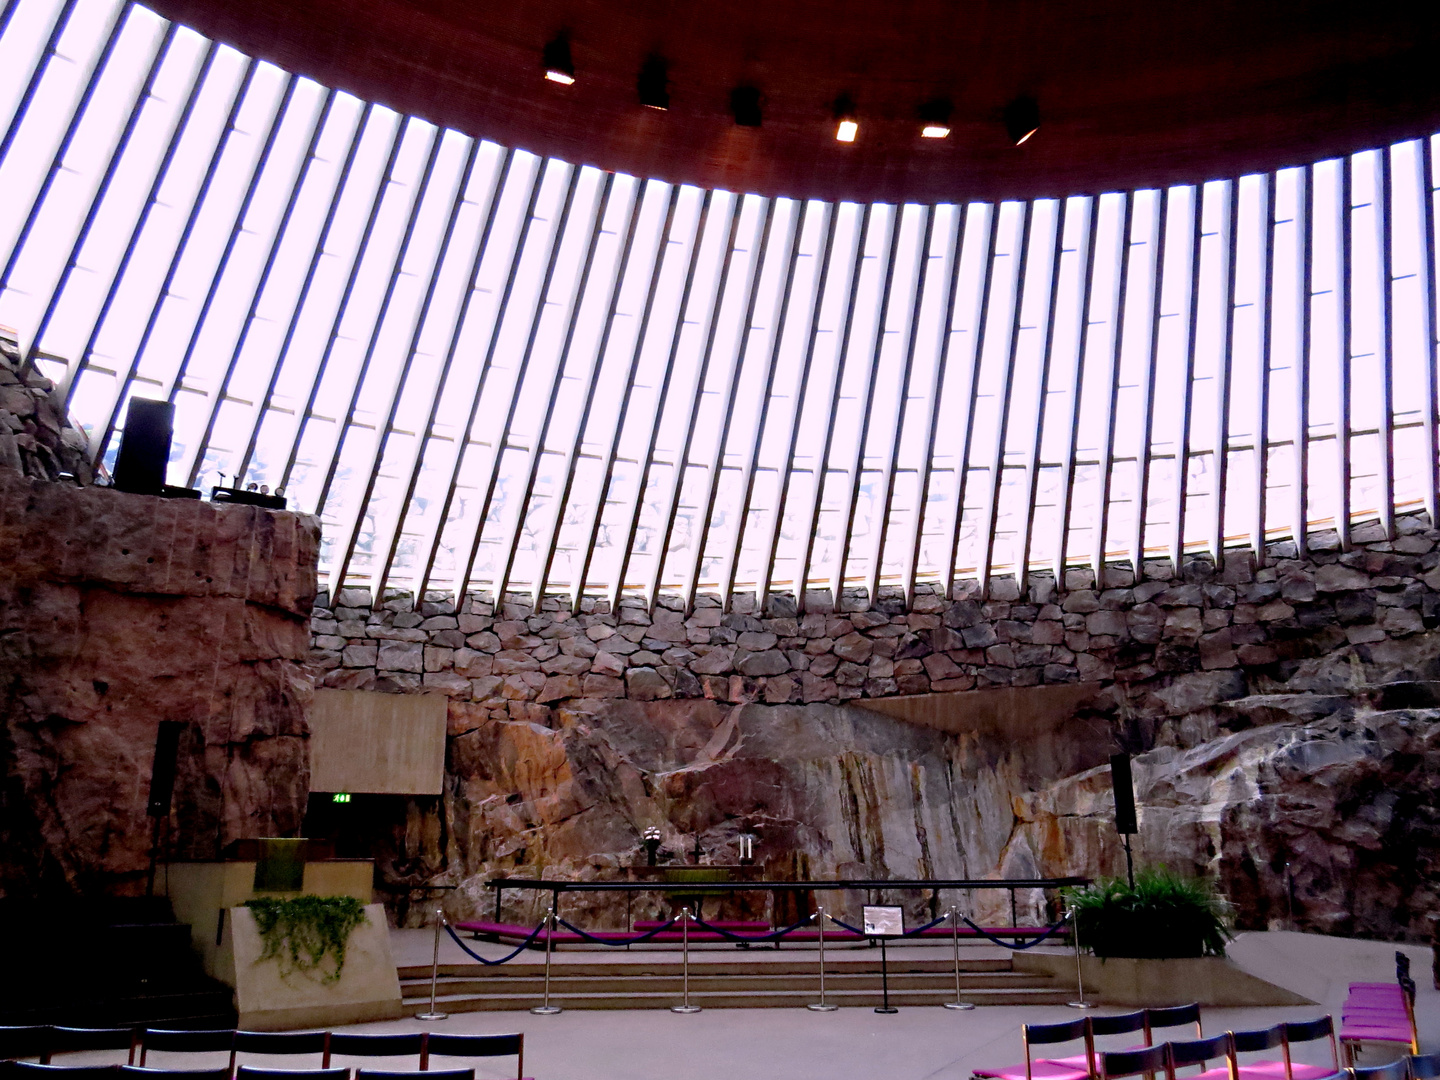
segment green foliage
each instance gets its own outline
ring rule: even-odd
[[[334,983],[339,979],[345,963],[348,940],[353,931],[368,920],[360,901],[350,896],[322,896],[303,895],[289,899],[260,898],[247,901],[245,906],[251,909],[263,943],[261,961],[275,957],[284,978],[297,971],[308,976],[320,971],[322,983]],[[327,958],[333,958],[334,970],[321,972]]]
[[[1066,900],[1075,915],[1081,947],[1101,957],[1172,958],[1225,955],[1225,944],[1230,935],[1230,906],[1207,879],[1183,877],[1162,866],[1138,872],[1133,889],[1125,879],[1102,879],[1087,887],[1065,890]]]

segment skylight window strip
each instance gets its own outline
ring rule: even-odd
[[[958,400],[964,403],[966,415],[954,466],[949,504],[952,511],[942,550],[946,560],[942,570],[946,596],[951,594],[957,570],[958,552],[967,491],[978,394],[978,378],[991,303],[1000,213],[1000,204],[983,204],[985,213],[984,230],[985,240],[978,254],[981,261],[979,289],[971,319],[973,329],[966,347],[958,390]]]
[[[1353,158],[1346,157],[1336,161],[1338,195],[1335,208],[1338,220],[1339,253],[1333,276],[1337,340],[1340,344],[1337,360],[1337,373],[1335,428],[1337,437],[1334,520],[1342,551],[1351,551],[1351,437],[1351,361],[1355,354],[1353,296],[1350,279],[1353,264],[1353,207],[1352,174],[1355,163]]]
[[[989,597],[1004,453],[1011,410],[1015,366],[1019,348],[1024,302],[1028,290],[1035,287],[1028,279],[1030,253],[1035,205],[1027,203],[1017,203],[1020,218],[1018,248],[1012,248],[1011,264],[1015,266],[1010,299],[1011,315],[1006,336],[1001,339],[1001,380],[996,412],[996,426],[993,444],[985,464],[986,486],[983,495],[980,539],[981,557],[976,571],[982,597]]]
[[[902,205],[890,207],[887,243],[888,254],[878,271],[882,280],[876,312],[873,337],[866,350],[869,354],[868,366],[861,382],[863,391],[857,402],[860,426],[848,463],[843,470],[846,480],[842,490],[840,542],[830,581],[835,610],[842,610],[843,589],[851,556],[856,504],[861,490],[864,452],[868,438],[872,407],[894,274],[894,266],[902,229]],[[877,597],[872,595],[869,599],[873,603]]]
[[[508,592],[524,527],[534,496],[536,483],[560,392],[570,361],[572,347],[590,282],[591,275],[615,185],[616,175],[612,172],[606,172],[590,225],[590,236],[580,274],[569,303],[564,336],[554,368],[545,415],[534,440],[525,471],[525,481],[516,504],[517,510],[501,546],[501,559],[492,594],[499,599]],[[543,591],[543,572],[537,572],[535,581],[531,583],[531,606],[538,609]],[[592,356],[584,377],[592,384],[599,353]]]
[[[1149,501],[1155,398],[1155,378],[1160,346],[1160,331],[1163,314],[1163,293],[1168,225],[1172,203],[1172,189],[1167,187],[1154,192],[1151,230],[1147,244],[1150,312],[1146,335],[1141,347],[1146,358],[1137,411],[1140,421],[1138,441],[1136,484],[1132,530],[1128,546],[1135,581],[1143,580],[1145,528]]]
[[[0,277],[0,297],[11,287],[11,279],[20,255],[25,249],[37,219],[70,151],[74,139],[87,113],[97,87],[104,78],[111,58],[121,38],[141,8],[128,3],[115,8],[105,41],[94,63],[89,66],[83,89],[72,111],[64,133],[54,153],[38,190],[30,199],[23,223],[10,245]],[[12,126],[16,128],[27,117],[17,114]],[[7,152],[10,146],[4,145],[0,149]],[[36,123],[42,123],[44,118],[36,117]],[[0,162],[7,160],[0,155]]]
[[[1212,492],[1211,499],[1213,511],[1208,545],[1217,568],[1222,567],[1225,557],[1225,519],[1229,456],[1232,368],[1234,349],[1237,276],[1240,184],[1238,180],[1227,180],[1222,186],[1220,232],[1217,249],[1222,262],[1218,275],[1221,286],[1221,316],[1218,323],[1219,343],[1219,363],[1217,371],[1215,428],[1213,438]],[[1199,306],[1198,277],[1195,289],[1195,307]]]
[[[47,71],[58,55],[59,44],[75,11],[78,0],[64,0],[54,20],[45,46],[31,70],[31,75],[10,117],[3,136],[0,136],[0,163],[4,162],[17,135]]]
[[[1185,541],[1189,464],[1192,453],[1192,423],[1199,309],[1201,301],[1199,284],[1203,261],[1203,224],[1204,186],[1197,184],[1190,188],[1190,227],[1186,254],[1190,272],[1180,283],[1184,300],[1183,312],[1186,328],[1183,348],[1184,362],[1181,373],[1179,422],[1175,437],[1173,488],[1172,534],[1169,547],[1169,557],[1173,567],[1178,571],[1182,565]],[[1159,456],[1152,453],[1152,460]]]
[[[737,565],[740,559],[754,493],[755,466],[768,420],[777,364],[789,315],[795,276],[800,259],[805,217],[809,207],[799,201],[793,202],[788,233],[788,256],[778,308],[773,314],[769,345],[758,402],[758,415],[754,422],[752,439],[743,447],[738,489],[740,493],[733,542],[724,549],[719,580],[722,602],[726,607],[734,590]],[[757,609],[763,612],[766,599],[764,592],[758,592],[756,598]],[[770,575],[767,567],[760,570],[762,579]]]
[[[595,498],[588,513],[589,520],[583,531],[586,541],[581,547],[581,563],[572,585],[572,609],[577,613],[586,590],[606,505],[617,500],[612,488],[616,471],[617,453],[622,436],[658,288],[681,189],[679,185],[669,185],[663,219],[656,235],[645,298],[631,349],[617,414],[603,456],[602,478],[594,492]],[[643,196],[639,196],[634,213],[637,217],[642,211]],[[611,611],[615,610],[616,599],[610,599]],[[617,283],[617,302],[623,283]],[[618,598],[619,584],[614,587],[614,596]],[[609,325],[606,330],[608,346]]]
[[[380,171],[370,198],[370,207],[340,293],[336,300],[321,355],[310,375],[305,404],[291,428],[290,444],[286,451],[286,463],[276,488],[287,489],[298,458],[302,441],[316,416],[315,407],[331,356],[340,337],[339,330],[368,254],[388,191],[393,184],[403,142],[404,121],[397,117],[388,134],[389,146],[386,163]],[[303,305],[298,305],[291,322],[303,316]],[[281,353],[283,365],[288,354],[288,329],[287,346]],[[337,195],[334,205],[338,207],[341,195]],[[324,504],[317,501],[315,509],[319,510]],[[321,256],[317,253],[316,264]]]
[[[83,347],[67,367],[64,383],[67,388],[86,369],[99,334],[106,323],[122,285],[125,281],[138,247],[159,201],[160,192],[170,176],[177,151],[190,129],[191,118],[213,69],[217,48],[213,41],[205,39],[199,64],[184,105],[177,117],[168,142],[155,171],[142,208],[124,241],[122,254],[106,288],[105,296],[90,324]],[[125,373],[116,384],[123,394],[128,392],[138,353],[127,362]],[[36,341],[43,336],[43,330],[36,333]]]
[[[385,514],[371,506],[391,435],[394,430],[402,391],[410,374],[443,272],[451,253],[457,223],[465,204],[465,197],[480,148],[480,140],[469,140],[462,168],[450,198],[450,209],[440,241],[436,248],[423,298],[413,321],[400,370],[386,384],[387,398],[382,407],[384,421],[379,427],[366,484],[346,516],[336,549],[343,553],[333,576],[336,587],[343,587],[354,555],[360,525],[368,510],[374,510],[377,523]],[[430,165],[433,170],[444,136],[437,131],[432,145]],[[376,554],[389,559],[389,543],[377,544]],[[412,223],[417,220],[424,193],[416,198]],[[397,272],[404,262],[403,250],[396,263]],[[357,398],[361,383],[357,380]]]
[[[417,230],[417,224],[430,189],[436,165],[443,142],[443,132],[433,128],[427,132],[429,139],[424,165],[419,178],[411,187],[409,193],[410,203],[403,234],[394,255],[384,292],[377,313],[371,322],[371,327],[358,370],[351,381],[351,392],[343,421],[334,431],[324,479],[315,504],[318,513],[329,507],[340,457],[351,440],[350,429],[355,426],[358,407],[382,333],[390,316],[399,280]],[[343,577],[334,577],[336,588],[343,585]]]
[[[244,195],[233,218],[233,223],[219,259],[210,274],[205,297],[195,318],[179,364],[170,382],[167,398],[173,403],[180,386],[189,384],[190,367],[201,334],[205,328],[212,306],[224,280],[236,247],[245,230],[247,216],[273,152],[287,112],[294,98],[297,82],[289,73],[281,73],[283,89],[278,105],[266,116],[263,142],[250,174]]]
[[[711,294],[703,299],[703,317],[696,322],[704,339],[691,392],[688,416],[682,443],[675,456],[675,462],[665,494],[658,504],[664,508],[657,552],[660,566],[655,576],[656,583],[663,582],[686,472],[690,465],[690,458],[719,325],[719,314],[726,295],[742,216],[743,195],[732,195],[729,199],[728,225],[721,225],[725,230],[719,268]],[[646,598],[652,612],[659,587],[657,583],[655,595]],[[684,562],[683,556],[677,554],[676,558]]]
[[[826,221],[822,245],[817,255],[818,263],[808,328],[800,373],[785,431],[781,469],[780,490],[761,551],[760,564],[762,575],[758,590],[761,606],[770,592],[775,570],[776,551],[790,494],[792,477],[797,470],[795,457],[802,413],[806,400],[834,247],[834,240],[841,208],[841,203],[825,203]],[[803,604],[804,580],[796,579],[794,589],[797,605]]]
[[[87,243],[120,165],[125,156],[143,113],[151,100],[155,85],[165,64],[173,57],[175,39],[179,29],[178,23],[168,23],[152,55],[149,69],[130,109],[124,125],[101,175],[99,182],[90,198],[80,227],[72,243],[59,277],[51,290],[42,315],[32,336],[25,362],[33,364],[59,304],[79,263],[81,252]]]
[[[16,22],[11,18],[21,8],[21,0],[15,0],[8,8],[7,23],[0,31],[0,161],[4,160],[16,132],[40,83],[47,65],[57,51],[57,45],[76,0],[58,3],[53,0],[34,0],[26,5],[26,18]]]
[[[1085,242],[1098,205],[1065,200],[1055,202],[1053,214],[1054,239],[1050,259],[1046,316],[1039,330],[1041,363],[1031,430],[1025,433],[1023,472],[1020,507],[1021,521],[1021,537],[1015,562],[1016,579],[1022,595],[1027,594],[1035,518],[1042,435],[1047,424],[1050,375],[1056,338],[1055,327],[1061,290],[1066,231],[1077,204],[1082,206],[1084,225],[1080,232],[1081,244]],[[1085,252],[1076,251],[1078,273],[1083,276],[1086,271]],[[1067,455],[1073,463],[1073,431],[1067,436]],[[1076,390],[1082,355],[1076,355],[1074,365]],[[1084,307],[1077,304],[1079,319],[1088,321]],[[1077,281],[1077,292],[1085,293],[1084,284]],[[1072,418],[1079,410],[1074,408],[1072,395]],[[1097,585],[1102,577],[1097,566]]]
[[[320,142],[332,112],[336,92],[332,89],[325,91],[323,103],[313,124],[307,149],[291,181],[284,209],[271,237],[263,266],[251,293],[250,301],[229,358],[218,382],[218,389],[210,398],[200,436],[193,451],[187,486],[195,486],[205,459],[205,453],[213,436],[220,405],[226,396],[257,316],[259,306],[265,294],[292,217],[308,176],[316,166]],[[237,480],[242,470],[235,469]],[[248,445],[248,439],[237,445]]]
[[[720,428],[710,461],[701,463],[706,475],[704,494],[699,503],[702,509],[689,565],[685,568],[682,587],[683,613],[693,612],[695,594],[700,581],[726,447],[734,412],[733,404],[754,327],[754,315],[770,241],[777,199],[765,199],[761,222],[757,228],[758,246],[752,241],[752,254],[747,266],[748,281],[740,285],[748,294],[739,339],[734,348],[728,378],[722,381],[721,400],[713,405],[720,419]],[[730,595],[722,593],[720,599],[723,610],[730,610]],[[722,293],[717,295],[715,320],[719,319],[719,306],[725,300]],[[690,463],[688,447],[680,469]],[[677,478],[677,484],[683,487],[683,473]],[[741,208],[737,205],[735,212],[738,219]]]
[[[1380,494],[1378,510],[1380,523],[1388,540],[1395,537],[1394,507],[1395,503],[1395,456],[1393,384],[1394,366],[1393,257],[1392,243],[1392,147],[1384,147],[1372,153],[1374,186],[1372,219],[1378,276],[1378,342],[1381,354],[1381,377],[1379,381],[1379,415],[1380,465],[1379,478]]]
[[[874,531],[876,535],[866,581],[867,595],[873,600],[877,597],[889,525],[894,509],[895,474],[899,461],[902,430],[906,417],[923,303],[932,259],[931,250],[935,218],[940,207],[933,205],[921,207],[918,212],[925,217],[916,254],[917,264],[914,277],[913,301],[909,308],[908,319],[899,332],[905,334],[904,355],[898,389],[891,413],[889,446],[882,458],[879,486],[880,495],[875,502],[881,512]],[[915,517],[919,519],[924,509],[917,506]]]
[[[576,166],[563,166],[568,169],[558,220],[551,231],[545,271],[534,298],[524,348],[509,389],[509,400],[505,407],[505,419],[494,449],[487,458],[484,468],[486,477],[466,560],[457,569],[460,573],[455,594],[458,599],[470,593],[476,570],[476,560],[489,517],[503,455],[502,448],[509,439],[540,326],[564,239],[564,235],[581,175],[581,169]],[[502,595],[492,594],[497,607],[505,602]]]
[[[566,508],[569,504],[581,460],[591,459],[593,455],[582,453],[584,438],[595,399],[599,376],[617,314],[624,281],[630,265],[645,189],[643,182],[635,179],[626,212],[628,217],[624,240],[617,254],[617,261],[608,286],[609,297],[600,335],[587,370],[582,407],[574,428],[572,440],[566,448],[558,471],[565,477],[553,501],[553,510],[537,541],[537,551],[544,552],[532,588],[532,608],[538,607],[550,580]],[[583,576],[576,576],[568,584],[570,609],[577,609],[583,592]]]
[[[1440,524],[1437,511],[1440,489],[1440,449],[1437,445],[1436,389],[1436,330],[1440,315],[1437,310],[1436,253],[1440,240],[1436,233],[1436,224],[1433,164],[1435,140],[1431,137],[1416,141],[1414,154],[1420,211],[1421,232],[1419,272],[1423,277],[1420,292],[1422,299],[1418,330],[1421,344],[1420,358],[1423,399],[1421,406],[1424,461],[1422,472],[1422,498],[1433,528]]]
[[[1257,314],[1258,356],[1255,387],[1256,425],[1253,437],[1251,534],[1250,542],[1256,568],[1266,564],[1265,542],[1266,538],[1268,456],[1270,444],[1270,395],[1276,223],[1275,218],[1275,178],[1270,172],[1259,176],[1257,218],[1260,224],[1259,248],[1260,266],[1260,309]]]
[[[938,328],[939,337],[936,364],[929,407],[922,412],[923,426],[919,441],[923,448],[918,471],[916,504],[909,537],[903,551],[901,585],[907,610],[913,610],[934,462],[939,415],[943,400],[952,339],[956,336],[954,318],[961,277],[961,258],[972,204],[963,204],[952,207],[953,234],[945,244],[945,259],[940,288],[945,299]],[[942,582],[943,594],[948,597],[951,582],[947,579]]]
[[[652,468],[662,420],[667,410],[680,345],[702,251],[712,196],[708,191],[703,198],[694,229],[684,282],[671,326],[661,382],[652,413],[648,418],[648,432],[645,449],[639,456],[640,471],[633,504],[628,504],[628,525],[620,532],[623,537],[618,568],[615,574],[616,591],[609,596],[613,611],[618,601],[618,591],[627,577]],[[652,575],[643,588],[647,610],[653,611],[663,574],[669,536],[668,528],[673,519],[661,513],[661,520],[666,521],[665,541],[657,548]],[[672,470],[671,496],[677,490],[685,465],[681,456]],[[731,202],[735,221],[739,220],[739,199]],[[663,262],[669,246],[667,241],[656,256]],[[637,339],[637,350],[643,346]]]
[[[1103,588],[1118,401],[1120,385],[1120,364],[1129,271],[1134,195],[1127,192],[1119,194],[1120,203],[1114,247],[1106,254],[1113,271],[1109,276],[1112,284],[1105,311],[1106,339],[1095,373],[1103,404],[1100,428],[1103,434],[1096,458],[1097,494],[1089,560],[1098,582]],[[1069,390],[1071,411],[1063,455],[1060,492],[1057,498],[1057,533],[1051,567],[1056,589],[1062,588],[1069,549],[1069,532],[1074,496],[1081,403],[1093,323],[1094,286],[1103,201],[1097,196],[1090,200],[1084,258],[1081,267],[1080,296],[1076,311],[1078,327],[1075,363]]]
[[[190,205],[186,220],[175,243],[164,278],[156,293],[140,337],[127,362],[124,377],[116,382],[117,392],[112,399],[105,423],[95,423],[90,432],[89,454],[96,463],[102,458],[117,429],[120,411],[128,400],[140,365],[155,332],[167,300],[170,296],[180,267],[203,209],[206,205],[221,162],[232,140],[240,137],[237,126],[240,114],[260,66],[242,56],[240,76],[224,126],[217,134],[205,174]],[[108,321],[103,318],[96,321],[77,363],[71,364],[61,390],[65,398],[67,410],[72,407],[73,396],[79,375],[91,361],[99,335]],[[153,191],[152,207],[157,204],[164,180]],[[168,389],[163,382],[155,382],[156,392],[164,395]]]

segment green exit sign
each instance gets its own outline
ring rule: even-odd
[[[348,793],[337,793],[333,795],[333,802],[339,804],[348,804],[351,800],[351,795]]]

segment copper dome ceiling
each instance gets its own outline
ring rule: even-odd
[[[1437,6],[1301,2],[1089,3],[1048,0],[976,0],[972,3],[774,0],[763,3],[587,0],[500,3],[448,0],[156,0],[159,12],[302,75],[471,134],[578,163],[708,187],[805,197],[923,201],[1053,196],[1204,179],[1287,166],[1430,132],[1440,123],[1440,80],[1436,80]],[[1008,144],[1001,118],[1006,103],[1025,94],[1040,102],[1042,132],[1020,149]],[[638,105],[636,75],[651,54],[668,60],[671,108],[662,113]],[[564,31],[571,39],[578,81],[566,88],[542,80],[539,57],[546,42]],[[936,97],[953,102],[952,135],[944,140],[921,140],[916,108]],[[761,90],[764,127],[739,128],[730,114],[730,93],[741,84]],[[833,138],[832,103],[844,93],[854,100],[860,122],[859,139],[845,146]]]

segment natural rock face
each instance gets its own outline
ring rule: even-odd
[[[92,470],[86,453],[87,441],[85,434],[71,424],[66,414],[63,399],[50,380],[34,370],[25,371],[18,343],[8,329],[0,328],[0,467],[14,469],[34,478],[55,480],[65,473],[81,486],[92,481]]]
[[[177,858],[211,857],[236,837],[298,834],[307,795],[306,712],[313,684],[305,665],[319,534],[314,518],[251,508],[158,498],[37,480],[0,466],[0,879],[3,895],[16,897],[74,892],[126,892],[142,888],[151,839],[146,807],[158,721],[183,720],[170,849]]]

